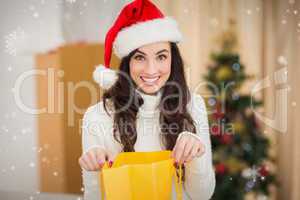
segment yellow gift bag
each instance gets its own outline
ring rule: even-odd
[[[111,168],[108,167],[107,162],[104,166],[102,170],[99,174],[102,195],[102,199],[106,196],[105,200],[171,200],[172,180],[174,176],[177,196],[177,200],[182,200],[182,184],[181,182],[182,170],[180,166],[177,170],[173,165],[174,160],[171,156],[171,151],[156,151],[154,152],[121,152],[116,158]]]

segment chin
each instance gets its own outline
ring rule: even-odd
[[[137,80],[138,84],[137,84],[139,89],[140,90],[145,93],[148,94],[154,94],[156,93],[162,88],[163,84],[163,83],[160,76],[159,76],[157,80],[146,81],[142,78],[140,77],[138,81]]]
[[[154,94],[158,92],[158,91],[162,88],[156,85],[152,86],[144,86],[139,89],[142,90],[144,93],[149,94]]]

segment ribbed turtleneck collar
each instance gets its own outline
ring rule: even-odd
[[[144,103],[143,104],[139,109],[139,113],[148,114],[154,114],[155,111],[159,111],[157,109],[161,99],[162,94],[162,90],[159,90],[157,93],[153,94],[148,94],[143,92],[138,89],[136,89],[136,92],[140,94],[143,99]]]

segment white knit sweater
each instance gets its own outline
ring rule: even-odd
[[[204,101],[200,95],[192,93],[192,97],[187,108],[195,122],[197,135],[200,137],[206,149],[204,154],[200,157],[196,158],[186,165],[186,180],[184,184],[183,195],[184,200],[190,199],[195,200],[207,200],[212,196],[215,186],[215,175],[212,164],[212,159],[211,144],[209,135],[207,115]],[[117,154],[122,151],[121,145],[113,138],[113,119],[105,112],[102,101],[90,107],[83,116],[82,138],[83,153],[94,147],[101,146],[115,154]],[[165,150],[160,139],[159,120],[158,122],[159,112],[157,108],[162,93],[160,92],[155,95],[149,95],[138,91],[141,95],[144,101],[144,103],[139,109],[137,117],[137,140],[134,147],[136,151],[154,151]],[[83,170],[84,198],[86,200],[101,200],[101,193],[98,178],[98,172],[90,172]],[[175,190],[173,185],[173,195],[172,199],[176,199]]]

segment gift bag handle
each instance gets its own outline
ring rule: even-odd
[[[179,165],[178,169],[175,168],[175,181],[176,195],[176,199],[179,200],[183,200],[182,194],[183,196],[182,187],[182,165]],[[178,172],[178,176],[177,174],[176,172]]]

